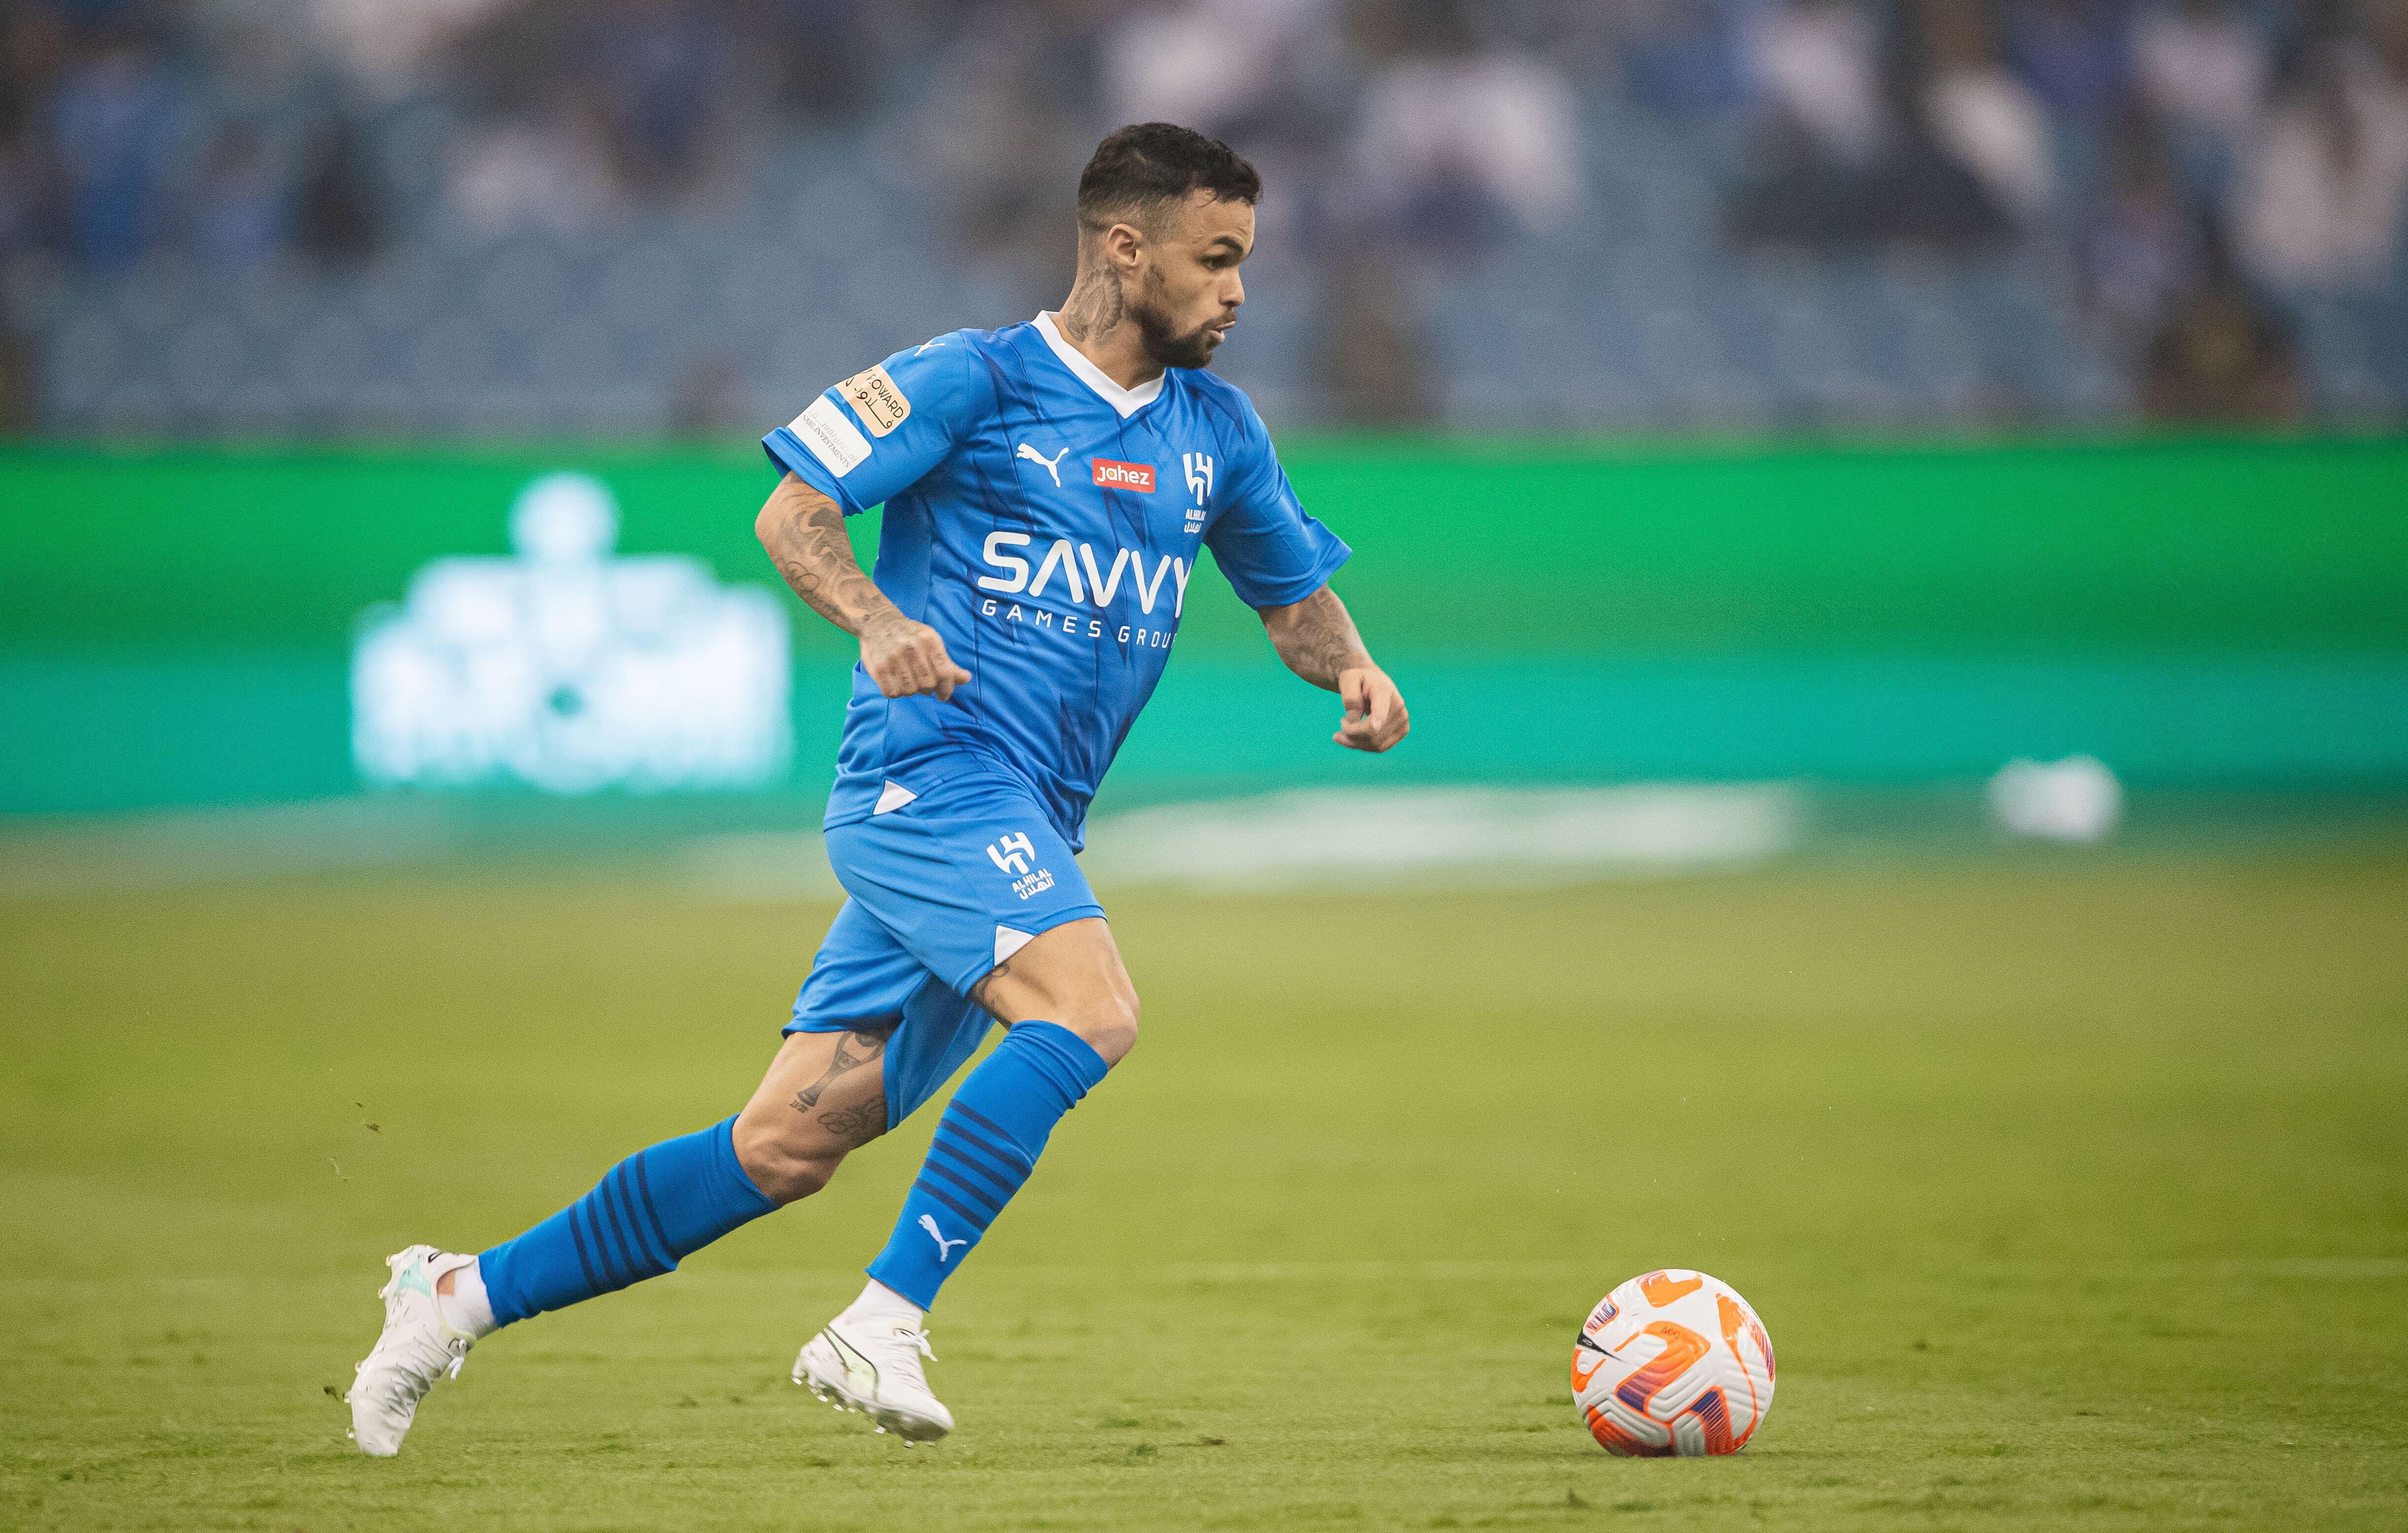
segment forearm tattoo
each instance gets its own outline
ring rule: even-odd
[[[1337,595],[1326,586],[1291,609],[1271,634],[1275,649],[1288,667],[1301,678],[1326,689],[1336,691],[1342,671],[1372,665],[1353,621]]]
[[[861,569],[845,529],[842,510],[823,496],[812,501],[797,506],[791,503],[780,522],[770,552],[776,566],[795,594],[827,621],[855,636],[892,605]]]

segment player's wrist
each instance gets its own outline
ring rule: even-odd
[[[889,642],[907,638],[920,626],[892,605],[888,604],[864,614],[857,633],[863,642]]]

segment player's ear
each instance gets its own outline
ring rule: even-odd
[[[1106,231],[1103,240],[1103,250],[1107,262],[1116,268],[1125,272],[1136,266],[1145,243],[1143,234],[1136,225],[1125,222],[1116,222]]]

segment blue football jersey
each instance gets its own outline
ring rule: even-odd
[[[1240,390],[1202,370],[1174,369],[1135,390],[1123,389],[1062,337],[1049,315],[995,331],[958,331],[905,351],[830,389],[763,442],[772,459],[853,513],[885,505],[874,582],[906,615],[933,626],[971,680],[944,703],[926,695],[888,700],[857,665],[826,824],[862,820],[896,791],[915,795],[953,776],[1000,773],[1025,785],[1075,849],[1096,788],[1160,677],[1178,629],[1200,548],[1208,546],[1240,599],[1256,608],[1295,603],[1320,588],[1351,551],[1299,506],[1258,415]]]

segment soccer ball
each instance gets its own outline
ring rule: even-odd
[[[1745,1446],[1770,1407],[1774,1386],[1774,1359],[1768,1335],[1753,1309],[1729,1285],[1700,1272],[1670,1268],[1648,1273],[1617,1286],[1589,1315],[1574,1350],[1570,1373],[1576,1408],[1598,1442],[1618,1456],[1727,1455]]]

